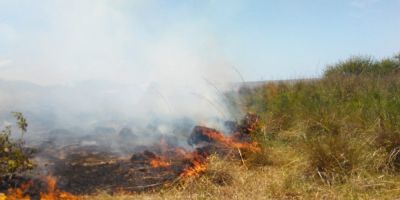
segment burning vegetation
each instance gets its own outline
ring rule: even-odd
[[[259,152],[259,146],[251,140],[250,132],[255,128],[259,118],[253,114],[248,114],[241,123],[227,122],[228,134],[223,132],[203,126],[195,126],[187,140],[191,148],[184,148],[170,144],[162,139],[159,143],[144,147],[129,154],[123,154],[106,150],[95,146],[82,146],[78,145],[61,148],[54,147],[42,149],[38,160],[42,161],[47,163],[39,168],[45,168],[47,176],[33,170],[34,173],[16,174],[9,176],[0,176],[0,192],[4,194],[7,199],[77,199],[81,195],[92,194],[102,190],[109,193],[146,191],[153,190],[193,177],[200,175],[207,170],[208,158],[211,154],[217,154],[221,156],[241,156],[241,151]]]
[[[17,188],[8,188],[7,193],[6,199],[11,200],[28,200],[32,199],[49,200],[77,200],[78,198],[70,193],[59,190],[56,186],[57,183],[54,177],[49,176],[42,179],[33,180],[33,179],[27,181],[23,183]]]

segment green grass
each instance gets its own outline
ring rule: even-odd
[[[328,184],[342,184],[353,177],[367,172],[373,174],[397,174],[400,170],[400,57],[396,56],[392,58],[376,61],[366,57],[356,57],[329,67],[321,79],[305,80],[294,83],[270,83],[262,87],[255,88],[243,96],[247,110],[261,115],[263,122],[263,128],[258,134],[264,137],[257,137],[258,141],[266,146],[272,141],[279,141],[304,153],[308,164],[304,173],[309,176]],[[290,135],[284,134],[291,131]]]
[[[328,67],[323,77],[319,79],[305,80],[294,83],[290,82],[271,83],[255,88],[245,88],[241,90],[240,102],[231,102],[231,105],[242,105],[244,112],[256,112],[261,118],[261,124],[253,133],[253,138],[262,146],[262,151],[255,154],[244,153],[246,159],[243,163],[237,160],[229,160],[213,155],[210,160],[210,166],[205,175],[157,192],[110,196],[102,193],[87,198],[104,200],[109,199],[399,199],[400,193],[400,56],[377,61],[367,57],[356,57]],[[220,184],[222,180],[230,180],[225,184]]]
[[[119,200],[128,199],[396,199],[400,197],[400,55],[392,58],[377,61],[367,57],[356,57],[328,67],[321,79],[304,80],[295,83],[291,82],[270,83],[261,87],[241,89],[240,102],[231,102],[231,105],[241,105],[244,111],[257,113],[262,119],[258,129],[252,133],[253,137],[262,147],[262,151],[255,154],[244,152],[244,162],[211,155],[209,167],[204,175],[164,188],[161,191],[111,195],[100,192],[95,195],[85,196],[80,198],[102,200],[115,199]]]

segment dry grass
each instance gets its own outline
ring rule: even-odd
[[[338,184],[331,186],[305,176],[304,170],[306,169],[307,161],[302,153],[290,148],[285,147],[279,144],[272,144],[270,158],[273,164],[260,167],[243,166],[240,161],[222,159],[215,156],[210,157],[210,165],[208,171],[204,175],[170,187],[167,187],[160,191],[131,194],[123,194],[111,195],[103,193],[84,197],[84,199],[113,200],[144,199],[393,199],[400,198],[400,178],[389,174],[380,176],[366,173],[353,176],[344,184]]]
[[[337,64],[329,68],[322,79],[293,83],[272,83],[262,87],[246,90],[242,93],[245,110],[254,112],[261,116],[262,122],[258,130],[253,131],[252,136],[263,148],[262,153],[244,156],[248,159],[244,165],[239,160],[229,160],[212,156],[207,173],[191,180],[165,188],[161,191],[132,194],[109,195],[102,193],[84,198],[89,199],[112,200],[135,199],[400,199],[400,94],[400,55],[389,59],[374,61],[368,58],[355,58]]]

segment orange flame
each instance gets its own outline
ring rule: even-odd
[[[48,192],[41,192],[40,195],[40,200],[78,200],[79,198],[69,193],[60,191],[60,190],[56,188],[56,179],[50,176],[49,176],[45,178],[48,186],[47,191]],[[32,185],[32,182],[28,182],[27,184],[23,184],[20,188],[10,189],[8,191],[7,198],[5,199],[10,200],[29,200],[31,199],[29,195],[24,192],[25,191]]]
[[[6,199],[9,200],[30,200],[30,197],[25,195],[24,192],[31,184],[31,182],[29,182],[25,184],[22,184],[20,188],[10,189],[9,188],[8,193]]]
[[[225,136],[222,134],[216,131],[204,131],[203,134],[222,144],[228,147],[240,149],[245,149],[254,152],[260,151],[260,149],[257,143],[255,142],[250,142],[252,143],[246,142],[239,142],[234,140],[233,138]]]
[[[189,177],[196,176],[203,173],[207,170],[207,164],[208,163],[204,162],[193,161],[193,166],[185,169],[184,170],[180,175],[181,178],[185,178]]]
[[[194,156],[192,159],[192,165],[189,167],[183,170],[183,171],[180,175],[181,178],[185,178],[189,177],[196,176],[203,173],[207,170],[208,163],[206,159],[201,157],[197,154],[193,154],[190,156]]]
[[[50,176],[46,177],[48,188],[47,193],[41,193],[41,200],[77,200],[78,198],[70,193],[64,192],[61,191],[56,188],[56,179]]]
[[[172,164],[170,163],[163,158],[161,157],[157,157],[155,158],[150,160],[150,163],[153,168],[166,167],[168,167]]]

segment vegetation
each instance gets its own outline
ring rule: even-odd
[[[22,113],[15,112],[11,114],[13,114],[17,121],[18,128],[21,130],[21,134],[20,138],[15,140],[11,138],[11,134],[12,130],[11,126],[6,126],[0,133],[0,175],[3,176],[12,175],[16,173],[20,173],[30,169],[34,166],[29,159],[31,153],[28,149],[24,148],[24,143],[23,136],[26,131],[28,125]]]
[[[293,83],[288,82],[270,83],[252,90],[245,96],[246,108],[262,116],[264,123],[263,129],[257,133],[265,137],[257,137],[259,142],[268,146],[274,143],[281,143],[282,148],[292,148],[297,150],[298,156],[305,158],[306,166],[302,174],[314,181],[320,181],[329,185],[344,184],[355,177],[376,175],[387,176],[397,175],[400,171],[400,54],[394,57],[377,61],[367,57],[353,57],[346,61],[328,67],[321,79],[313,80],[304,80]]]
[[[377,61],[367,57],[355,57],[328,67],[322,78],[292,82],[274,82],[255,88],[245,88],[241,90],[241,104],[246,112],[256,112],[262,119],[262,124],[252,133],[254,138],[263,148],[261,153],[245,155],[245,163],[212,156],[210,160],[210,166],[205,175],[193,180],[170,187],[156,193],[123,194],[111,196],[103,193],[86,198],[89,199],[156,199],[396,199],[400,197],[400,55],[392,58]]]
[[[210,164],[205,175],[175,185],[153,193],[144,193],[109,195],[104,193],[83,197],[85,199],[205,199],[398,199],[400,195],[400,55],[378,61],[367,57],[355,57],[328,67],[321,79],[304,80],[295,82],[273,82],[257,88],[245,88],[241,90],[241,103],[245,111],[257,113],[261,118],[261,125],[252,133],[254,138],[262,148],[262,152],[255,154],[244,154],[244,160],[232,160],[211,155]]]

